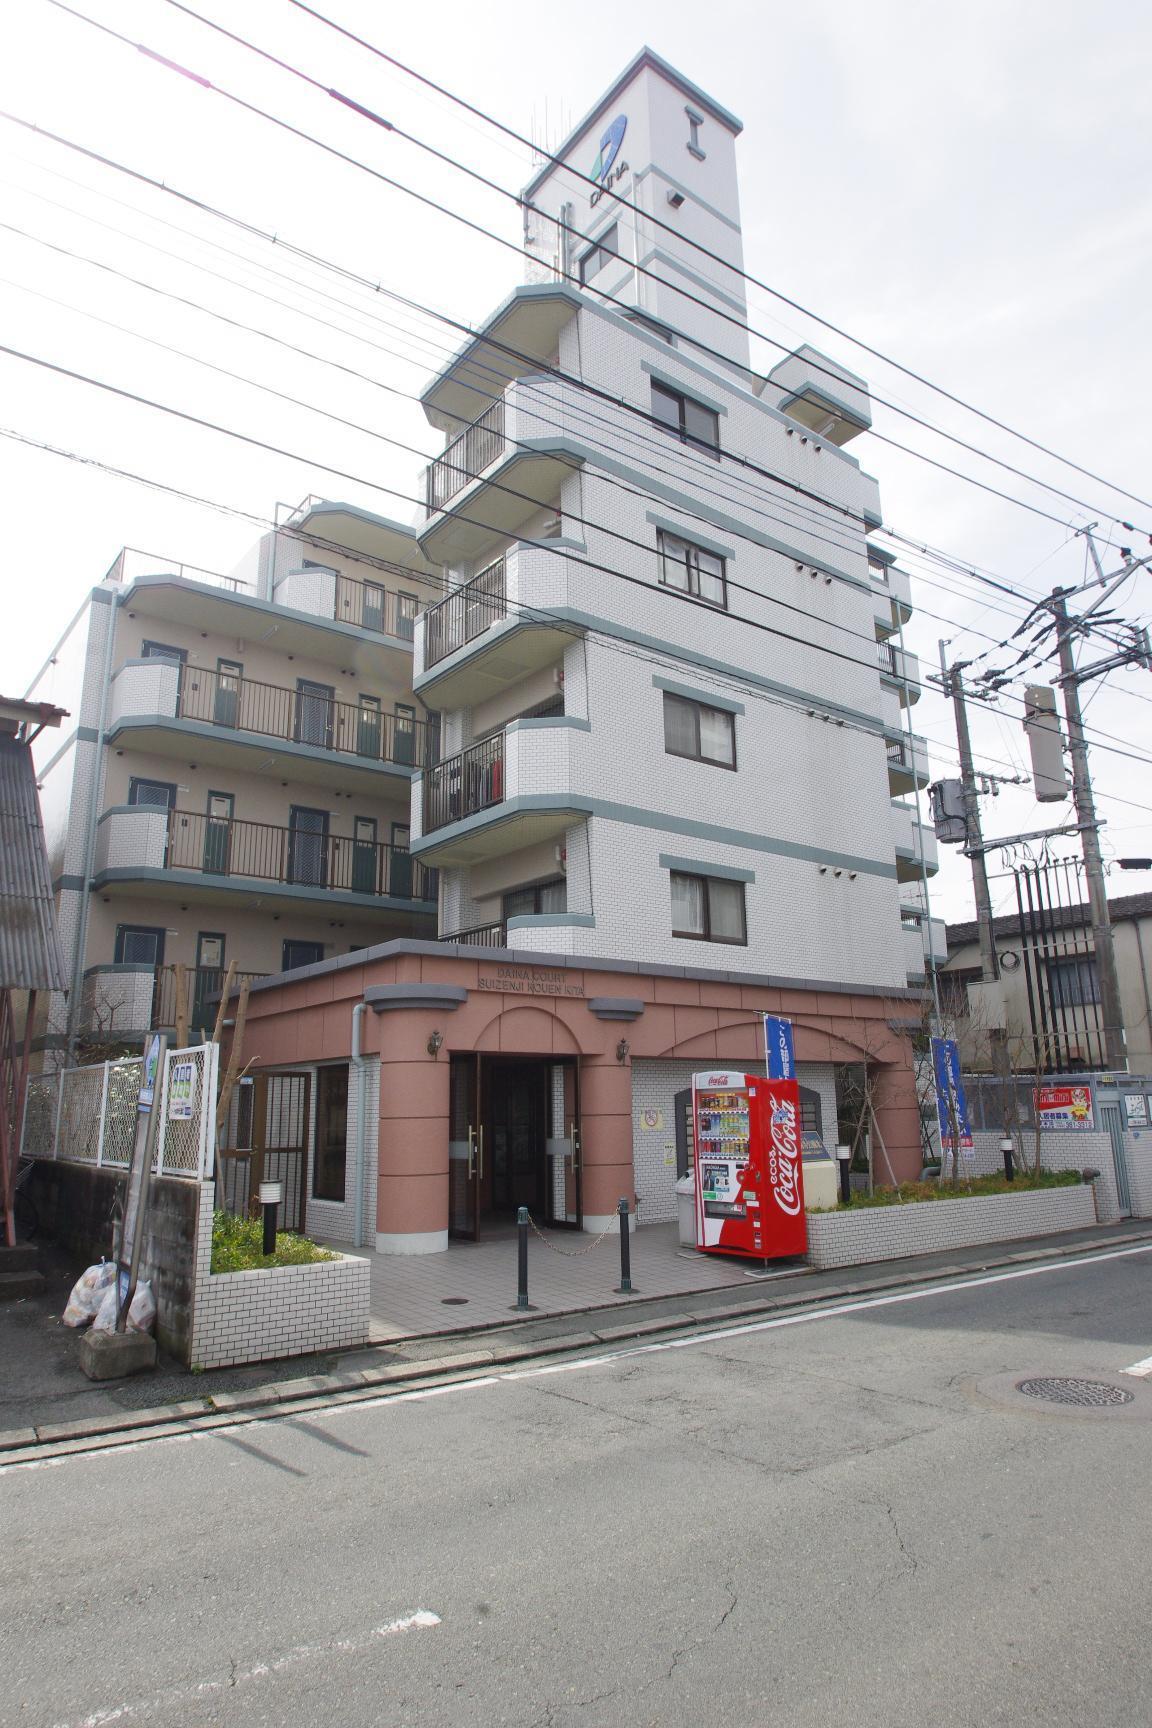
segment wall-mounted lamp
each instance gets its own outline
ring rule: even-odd
[[[617,1061],[622,1064],[627,1060],[630,1049],[630,1045],[626,1039],[622,1038],[618,1041],[615,1051]]]
[[[427,1041],[426,1048],[429,1055],[435,1059],[443,1043],[443,1034],[438,1030],[433,1030],[429,1036]]]

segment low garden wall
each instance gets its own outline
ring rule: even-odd
[[[193,1368],[223,1367],[338,1349],[368,1342],[371,1267],[366,1259],[342,1255],[320,1262],[214,1274],[211,1270],[213,1207],[213,1184],[201,1185],[192,1333],[188,1361]]]
[[[942,1200],[915,1201],[900,1205],[849,1208],[842,1211],[808,1214],[808,1262],[818,1269],[828,1269],[1088,1227],[1097,1221],[1090,1184]]]

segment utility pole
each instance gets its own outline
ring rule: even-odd
[[[1072,630],[1063,589],[1056,588],[1047,604],[1056,622],[1057,643],[1071,760],[1074,804],[1080,830],[1090,908],[1094,950],[1104,1023],[1105,1050],[1110,1069],[1127,1071],[1125,1031],[1094,802],[1072,645]]]
[[[976,783],[962,674],[968,662],[956,662],[950,667],[944,667],[941,643],[941,662],[945,690],[953,702],[966,827],[965,851],[970,860],[976,906],[983,982],[996,982],[1000,974],[994,939],[991,902]]]

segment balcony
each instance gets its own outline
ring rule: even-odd
[[[493,923],[441,935],[438,939],[443,943],[450,943],[471,947],[503,949],[507,947],[507,931],[504,923]]]
[[[417,594],[392,591],[381,584],[358,581],[330,567],[310,566],[286,571],[274,583],[273,598],[276,605],[346,625],[357,631],[411,643],[420,602]]]
[[[886,750],[890,791],[894,797],[927,787],[930,776],[926,739],[918,735],[909,736],[905,734],[899,737],[889,737],[886,741]]]
[[[474,706],[542,667],[560,662],[564,649],[581,631],[565,620],[571,565],[566,558],[541,546],[522,543],[422,615],[417,626],[413,682],[422,699],[434,708],[449,709]]]
[[[876,645],[877,659],[881,677],[896,684],[901,706],[907,706],[919,701],[922,691],[918,656],[889,641],[878,641]]]
[[[870,401],[866,382],[811,346],[804,345],[781,361],[769,371],[763,394],[769,399],[771,386],[775,387],[778,409],[829,443],[840,446],[871,426]]]
[[[327,895],[347,897],[359,904],[428,915],[436,898],[435,874],[403,847],[304,829],[144,805],[115,808],[103,814],[98,825],[95,886],[108,894],[140,895],[142,886],[164,898],[186,898],[193,889],[199,902],[227,904],[239,891],[250,896],[254,888],[276,897],[315,899]]]
[[[893,826],[898,881],[920,881],[922,873],[921,858],[923,862],[923,874],[932,875],[938,873],[939,859],[936,837],[933,828],[918,822],[915,808],[899,803],[892,803]]]
[[[469,864],[542,841],[559,838],[571,824],[587,815],[588,802],[572,791],[572,783],[582,777],[579,754],[590,730],[586,721],[561,717],[513,721],[504,731],[475,744],[423,773],[419,799],[414,798],[412,848],[426,861],[449,865]]]
[[[580,456],[562,452],[564,407],[562,390],[555,380],[531,374],[512,383],[503,396],[456,436],[425,473],[426,526],[418,533],[422,554],[434,563],[443,565],[474,561],[510,538],[544,507],[558,505],[563,477],[581,462]]]
[[[906,975],[911,980],[925,977],[927,964],[942,966],[948,957],[945,925],[943,920],[925,918],[920,912],[907,908],[901,908],[901,933],[906,965]]]
[[[227,975],[227,968],[184,967],[183,1010],[191,1041],[196,1042],[210,1036],[215,1024],[219,998]],[[164,965],[155,972],[152,1023],[154,1029],[174,1029],[177,1022],[177,1006],[179,999],[179,969],[174,965]],[[231,988],[238,989],[269,975],[262,972],[238,971],[233,974]]]
[[[322,691],[279,686],[194,665],[153,659],[129,661],[112,679],[109,738],[130,735],[133,746],[167,756],[187,757],[189,732],[196,734],[198,759],[251,771],[254,748],[260,752],[261,769],[289,772],[294,780],[330,783],[335,777],[341,785],[379,794],[381,773],[405,778],[432,759],[436,736],[426,722],[386,712],[378,702],[345,703],[325,696]],[[289,747],[269,757],[268,740],[278,741]]]
[[[91,1042],[116,1043],[142,1038],[150,1030],[164,1029],[173,1032],[176,1026],[177,968],[173,966],[152,967],[145,965],[111,964],[90,967],[84,974],[79,1029]],[[216,1020],[217,999],[226,975],[224,968],[185,968],[184,1004],[185,1020],[191,1039],[198,1042],[211,1035]],[[236,987],[267,975],[254,972],[237,972],[232,979]]]
[[[869,547],[869,573],[873,587],[875,623],[884,635],[889,635],[908,622],[912,615],[910,580],[907,574],[889,561],[887,555],[881,556],[875,548]]]

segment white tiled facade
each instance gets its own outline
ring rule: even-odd
[[[211,1273],[213,1186],[201,1184],[196,1258],[190,1367],[198,1368],[222,1367],[350,1347],[367,1341],[370,1297],[370,1267],[365,1259],[343,1255],[326,1262],[222,1274]]]
[[[988,1242],[1013,1240],[1087,1227],[1096,1222],[1091,1189],[1086,1183],[1057,1189],[1024,1191],[1018,1194],[981,1196],[808,1215],[808,1259],[813,1266],[823,1269],[938,1252]]]
[[[890,762],[893,747],[916,757],[906,713],[920,691],[898,635],[907,613],[906,582],[866,539],[881,517],[877,484],[840,445],[870,423],[866,384],[807,347],[762,378],[748,369],[733,118],[657,58],[643,54],[558,154],[587,175],[602,139],[625,123],[609,185],[634,202],[623,205],[557,169],[543,170],[526,194],[534,277],[490,321],[508,384],[496,378],[495,349],[473,342],[425,390],[425,409],[454,451],[430,478],[455,488],[418,531],[427,557],[445,563],[447,620],[466,598],[450,593],[502,562],[505,600],[444,653],[442,622],[427,615],[416,628],[415,690],[443,713],[442,751],[461,765],[413,785],[413,848],[441,869],[441,935],[506,925],[505,895],[564,878],[563,903],[516,920],[509,947],[776,976],[801,983],[901,988],[924,977],[927,926],[921,883],[936,861],[910,806],[892,803],[916,783]],[[671,872],[743,882],[747,942],[727,945],[672,933]],[[732,713],[736,770],[665,749],[665,696]],[[726,605],[703,604],[662,581],[662,534],[724,561]],[[661,388],[715,414],[719,450],[684,441],[653,418]],[[576,292],[582,254],[614,227],[616,249]],[[501,753],[477,810],[473,747]],[[469,422],[502,412],[502,436],[484,437]],[[698,240],[727,262],[703,262],[684,237]],[[532,717],[547,700],[564,716]]]

